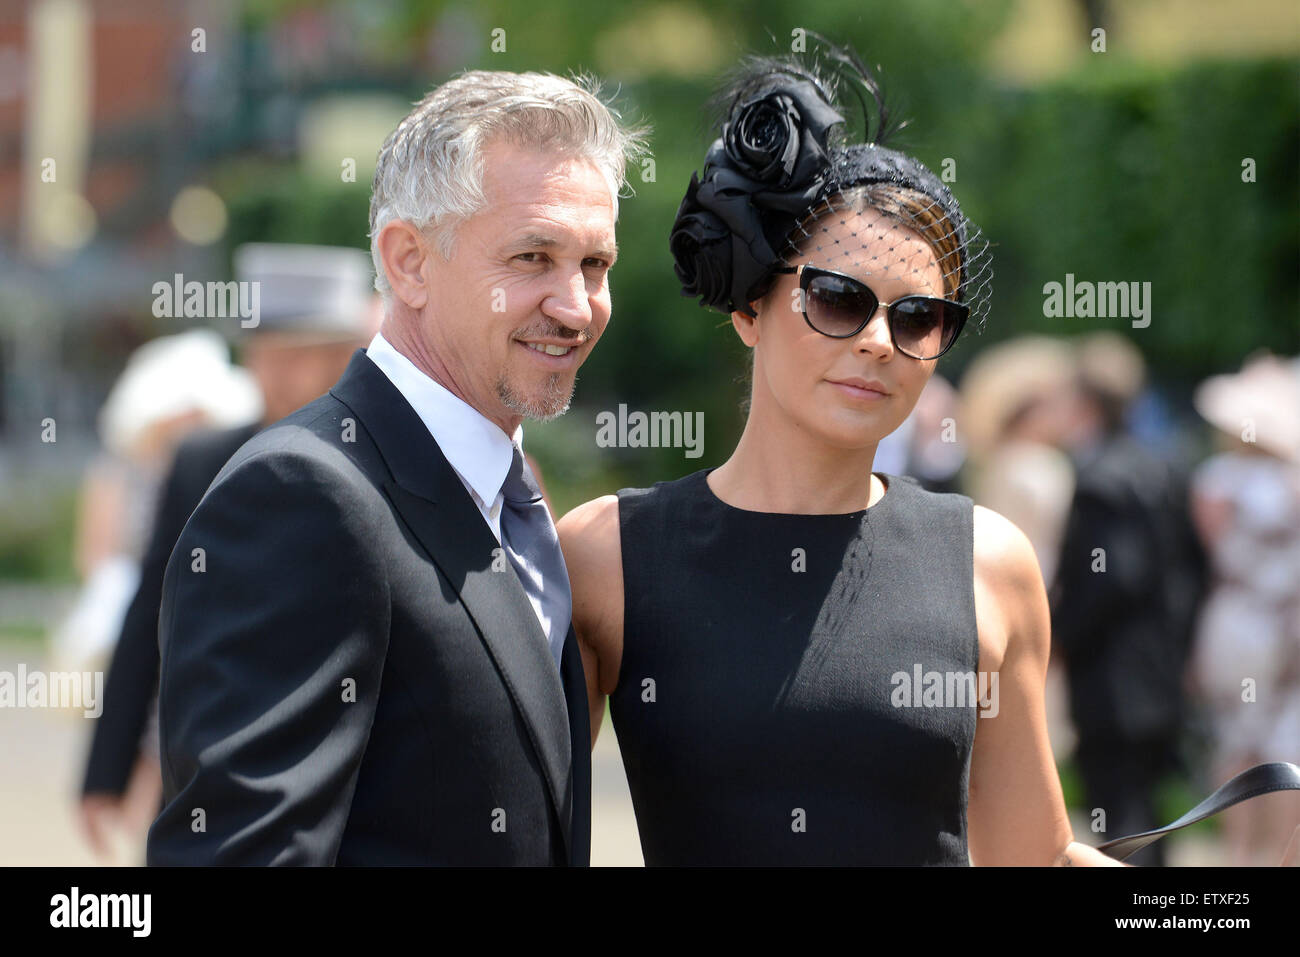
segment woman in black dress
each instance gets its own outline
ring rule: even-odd
[[[872,472],[876,444],[904,421],[943,352],[988,310],[988,249],[940,180],[913,158],[882,146],[888,119],[876,82],[850,51],[831,50],[832,70],[769,57],[749,60],[722,94],[727,118],[678,212],[670,243],[684,292],[725,313],[754,357],[750,409],[740,443],[724,464],[648,489],[625,489],[577,507],[558,524],[573,590],[573,621],[585,656],[593,745],[609,697],[647,864],[1117,864],[1073,838],[1049,744],[1043,708],[1050,623],[1044,587],[1032,548],[1015,525],[959,495],[930,493],[908,478]],[[858,82],[877,103],[874,142],[846,146],[835,83]]]

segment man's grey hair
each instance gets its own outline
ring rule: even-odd
[[[646,128],[623,126],[619,112],[600,98],[600,82],[584,74],[569,79],[543,72],[468,71],[437,87],[424,97],[386,139],[379,153],[373,181],[370,209],[371,252],[376,274],[375,287],[387,301],[391,291],[378,248],[378,233],[391,221],[401,219],[431,234],[445,260],[453,255],[456,226],[487,205],[483,189],[483,148],[488,141],[499,135],[520,146],[544,149],[593,162],[610,185],[615,220],[618,214],[618,196],[627,183],[626,166],[647,154]]]

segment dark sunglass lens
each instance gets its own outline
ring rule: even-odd
[[[960,327],[962,309],[960,305],[935,298],[923,297],[910,297],[901,300],[891,308],[892,331],[897,345],[904,352],[917,358],[930,358],[938,355],[947,349]]]
[[[807,292],[806,313],[808,319],[817,330],[827,335],[840,337],[852,335],[876,309],[877,302],[873,294],[861,285],[840,277],[832,276],[816,276],[810,281]]]

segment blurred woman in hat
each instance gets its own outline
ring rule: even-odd
[[[1210,708],[1215,734],[1213,775],[1221,781],[1256,763],[1300,759],[1300,419],[1300,359],[1286,360],[1266,354],[1253,357],[1237,374],[1213,376],[1199,386],[1193,398],[1198,412],[1216,431],[1220,451],[1204,462],[1192,476],[1193,515],[1211,560],[1213,580],[1199,623],[1191,667],[1192,680]],[[1248,808],[1233,808],[1222,815],[1230,865],[1272,865],[1300,825],[1295,794],[1266,795]]]

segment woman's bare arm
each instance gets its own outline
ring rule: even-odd
[[[596,741],[605,710],[606,699],[616,686],[621,662],[624,599],[617,495],[607,495],[582,504],[565,515],[556,525],[569,574],[573,599],[573,624],[581,652],[587,684],[592,747]]]
[[[1036,558],[1030,542],[1016,526],[996,512],[975,507],[975,600],[980,633],[980,670],[997,673],[996,716],[986,717],[980,708],[971,763],[968,809],[968,840],[973,864],[1008,865],[1118,866],[1122,863],[1074,840],[1047,732],[1044,693],[1051,634],[1048,601]]]

